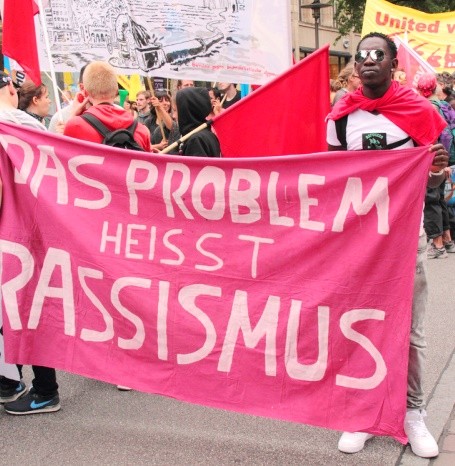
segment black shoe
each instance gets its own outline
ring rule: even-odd
[[[61,407],[58,393],[52,396],[40,396],[33,387],[32,387],[28,393],[18,400],[5,404],[5,411],[10,414],[17,415],[23,415],[39,413],[54,412],[60,410]]]
[[[0,386],[0,403],[6,403],[14,401],[24,395],[27,391],[26,385],[21,381],[14,387],[5,387]]]

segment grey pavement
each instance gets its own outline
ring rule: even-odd
[[[58,373],[63,409],[57,413],[26,416],[9,416],[0,407],[0,465],[138,465],[395,465],[416,465],[453,466],[455,462],[455,417],[453,412],[455,396],[455,318],[455,253],[447,259],[429,261],[430,301],[426,324],[428,350],[426,374],[427,424],[439,443],[441,450],[440,458],[431,461],[418,458],[406,447],[389,438],[377,437],[369,441],[363,451],[354,455],[347,455],[337,451],[338,432],[292,423],[245,415],[193,405],[163,397],[136,392],[120,392],[113,386],[97,381],[65,373]],[[31,371],[27,367],[24,374],[27,382],[31,380]]]

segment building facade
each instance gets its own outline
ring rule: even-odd
[[[291,14],[292,42],[295,60],[300,60],[315,50],[316,46],[316,34],[317,32],[319,45],[323,46],[330,43],[330,77],[335,79],[339,72],[354,56],[357,45],[360,40],[360,35],[351,32],[349,35],[343,36],[338,39],[339,33],[334,16],[336,5],[336,1],[324,0],[320,0],[319,4],[327,5],[320,9],[320,16],[317,27],[311,6],[315,0],[290,0]],[[310,8],[301,8],[307,6]]]

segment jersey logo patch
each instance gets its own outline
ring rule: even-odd
[[[387,148],[387,140],[386,133],[363,133],[362,136],[362,150],[379,150]]]

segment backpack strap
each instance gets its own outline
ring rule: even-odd
[[[97,117],[92,114],[88,113],[84,113],[80,116],[88,123],[104,138],[111,132],[108,129]]]
[[[410,138],[409,136],[405,138],[395,142],[395,143],[388,144],[386,147],[386,149],[393,149],[400,146],[404,144],[410,140],[411,140],[411,136]]]
[[[337,137],[343,149],[347,149],[346,130],[347,129],[348,115],[345,116],[337,120],[335,120],[335,125]]]
[[[80,116],[88,123],[104,138],[112,132],[100,121],[97,117],[90,113],[85,113]],[[128,127],[124,129],[130,131],[133,136],[137,128],[138,122],[137,120],[134,120],[132,124]]]
[[[138,125],[138,121],[136,120],[134,120],[132,124],[127,128],[126,129],[131,132],[131,133],[134,137],[134,134]]]

